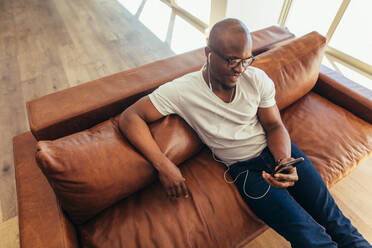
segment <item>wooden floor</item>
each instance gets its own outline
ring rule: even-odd
[[[161,41],[115,0],[70,0],[65,1],[55,0],[0,0],[0,142],[0,248],[19,247],[18,222],[12,146],[12,137],[27,130],[28,126],[25,104],[28,100],[70,87],[162,58],[174,55],[167,43]],[[371,159],[357,169],[349,176],[336,185],[331,190],[341,208],[368,240],[372,241],[372,169]],[[261,236],[252,242],[246,247],[289,247],[288,243],[269,229]]]

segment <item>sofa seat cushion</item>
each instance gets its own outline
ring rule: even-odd
[[[52,141],[38,141],[36,157],[38,164],[55,192],[58,199],[64,209],[74,223],[82,223],[119,200],[126,197],[152,182],[156,177],[155,169],[121,134],[118,128],[117,118],[113,118],[90,129]],[[176,164],[181,163],[201,150],[202,144],[195,132],[179,116],[171,115],[151,124],[150,129],[154,138],[165,155]]]
[[[291,138],[309,158],[320,173],[326,184],[330,187],[349,173],[360,163],[370,155],[372,150],[372,125],[361,119],[344,109],[315,93],[310,92],[294,104],[287,108],[282,114],[283,121],[289,132]]]
[[[234,185],[226,183],[223,178],[225,167],[213,160],[209,151],[205,149],[196,156],[182,165],[181,170],[186,179],[190,194],[190,198],[180,198],[173,200],[168,199],[162,186],[158,181],[107,209],[94,218],[82,225],[78,226],[82,247],[144,247],[148,248],[155,247],[224,247],[236,247],[243,242],[254,238],[266,229],[265,225],[253,215],[242,199]]]

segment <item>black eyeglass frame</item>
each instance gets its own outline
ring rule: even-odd
[[[234,68],[238,66],[240,66],[241,63],[245,69],[249,66],[254,62],[255,58],[253,55],[245,59],[239,59],[227,58],[222,54],[215,49],[210,46],[207,47],[212,51],[212,52],[216,54],[224,60],[226,61],[229,67]],[[246,61],[249,60],[249,62],[243,62]],[[239,62],[236,62],[237,61]]]

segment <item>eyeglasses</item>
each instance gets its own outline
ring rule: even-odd
[[[244,59],[226,58],[226,57],[216,50],[210,46],[208,46],[212,52],[216,54],[224,60],[226,61],[229,67],[234,68],[242,64],[243,68],[245,69],[249,66],[254,62],[255,58],[254,56],[251,56],[245,59]]]

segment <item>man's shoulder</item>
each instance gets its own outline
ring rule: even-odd
[[[201,79],[201,72],[199,71],[195,71],[197,72],[192,72],[184,75],[180,77],[175,79],[172,81],[167,83],[168,86],[172,87],[176,87],[180,89],[184,89],[191,88],[191,89],[197,87],[198,84],[199,86]]]
[[[271,84],[270,85],[273,83],[269,76],[262,70],[258,68],[254,67],[251,66],[250,68],[249,66],[245,72],[245,78],[252,83],[257,87],[267,86],[267,84]]]
[[[199,81],[201,76],[201,71],[194,71],[196,72],[192,72],[184,75],[180,77],[175,79],[174,81],[177,82],[181,82],[190,83],[195,81]]]
[[[266,75],[266,73],[262,70],[261,69],[256,67],[251,66],[247,68],[245,72],[244,72],[246,76],[253,79],[258,80],[262,77]]]

